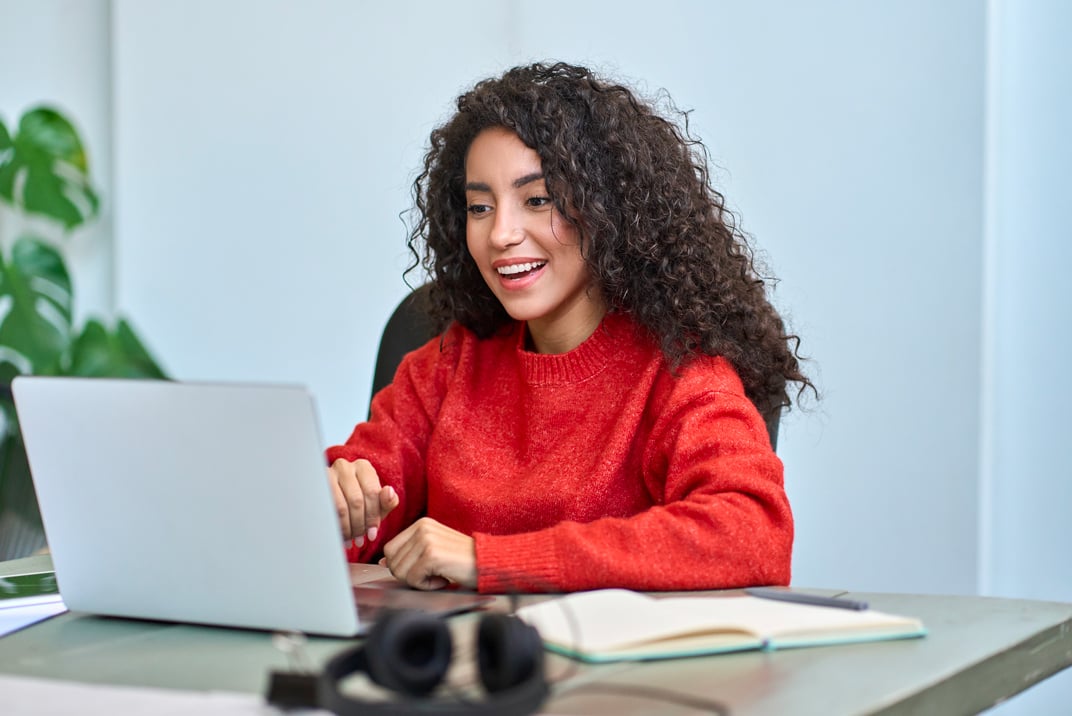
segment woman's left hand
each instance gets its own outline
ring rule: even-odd
[[[431,518],[425,517],[418,520],[387,543],[384,547],[384,563],[395,577],[418,589],[430,590],[439,589],[453,583],[470,588],[477,588],[475,542],[471,537],[444,525]]]

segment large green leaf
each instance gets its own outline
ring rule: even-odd
[[[68,229],[81,224],[96,214],[100,202],[89,180],[87,158],[81,139],[73,126],[60,112],[48,107],[39,107],[26,112],[20,120],[18,131],[13,138],[0,123],[0,196],[28,212],[43,215],[61,221]]]
[[[102,323],[91,319],[73,343],[70,370],[71,375],[95,377],[114,377],[162,379],[167,377],[147,350],[127,321],[120,319],[114,331],[107,330]]]
[[[23,373],[51,374],[59,372],[72,340],[72,304],[71,283],[63,258],[55,248],[42,240],[23,236],[13,246],[10,263],[0,254],[0,384],[9,384],[12,376]]]
[[[71,283],[62,255],[49,242],[26,236],[12,245],[10,259],[0,249],[0,456],[0,518],[5,530],[14,525],[27,527],[24,535],[6,530],[0,542],[0,560],[23,556],[44,543],[30,476],[10,392],[11,379],[17,374],[46,374],[154,378],[166,377],[129,324],[121,319],[112,330],[91,319],[76,337],[73,329]],[[14,134],[0,121],[0,201],[10,203],[15,211],[54,219],[70,230],[97,214],[100,202],[90,181],[86,152],[74,126],[56,110],[40,106],[23,115]]]
[[[4,122],[0,119],[0,167],[6,166],[7,161],[14,151],[13,142]],[[0,196],[8,197],[3,191],[3,187],[0,187]]]
[[[16,172],[15,151],[12,138],[5,124],[0,119],[0,198],[6,198],[9,203],[14,203],[14,188]]]

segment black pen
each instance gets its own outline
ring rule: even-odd
[[[745,593],[756,597],[808,605],[839,608],[860,611],[868,609],[868,602],[835,597],[829,597],[789,591],[782,589],[762,587],[745,588]]]

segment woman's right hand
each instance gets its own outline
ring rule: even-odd
[[[343,539],[354,540],[358,547],[363,546],[366,535],[370,541],[376,539],[379,526],[383,518],[400,504],[399,496],[391,486],[381,486],[377,472],[368,460],[362,459],[351,461],[339,458],[327,469]]]

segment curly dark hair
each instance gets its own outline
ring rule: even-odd
[[[687,114],[670,109],[684,118],[681,126],[660,115],[656,104],[643,101],[629,87],[602,79],[586,68],[559,63],[514,67],[498,78],[484,79],[458,98],[456,114],[432,132],[422,171],[413,184],[415,220],[407,243],[415,261],[409,270],[423,266],[431,282],[428,311],[435,328],[441,332],[453,320],[486,338],[513,321],[486,284],[466,245],[465,160],[470,144],[484,128],[506,127],[538,154],[549,194],[557,211],[580,230],[584,257],[609,311],[628,313],[660,342],[662,351],[673,370],[696,354],[722,355],[733,363],[749,397],[765,416],[791,404],[787,383],[798,383],[798,395],[814,384],[800,371],[797,336],[789,335],[766,293],[767,280],[757,270],[752,249],[718,191],[710,184],[706,146],[689,132]]]

